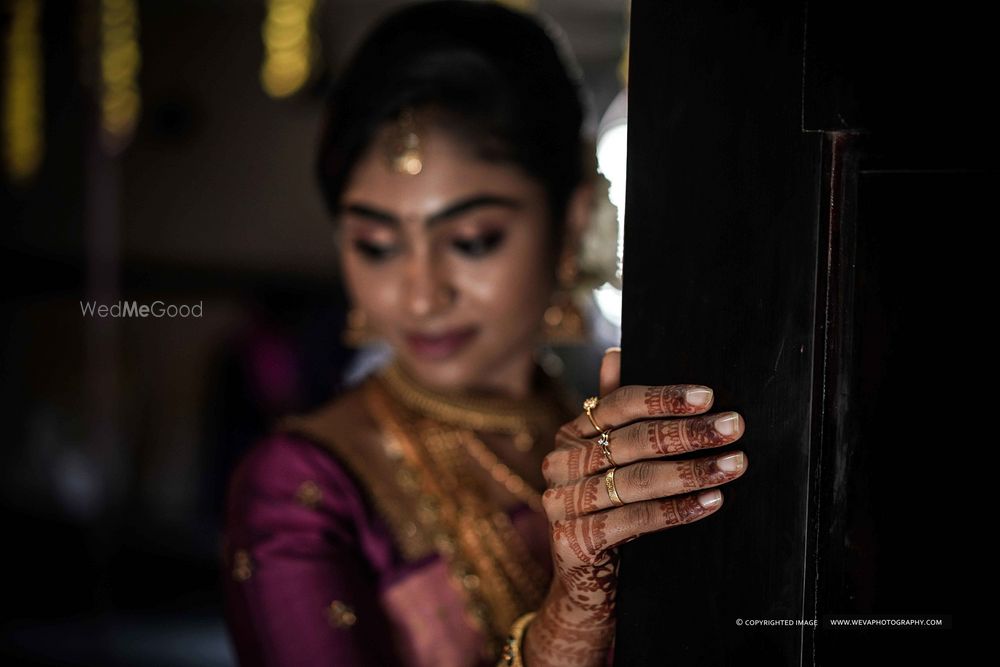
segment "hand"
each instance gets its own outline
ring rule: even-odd
[[[614,633],[614,608],[617,583],[618,546],[645,534],[703,519],[721,508],[723,494],[716,487],[740,476],[748,467],[745,453],[738,451],[679,461],[661,460],[672,455],[724,446],[741,437],[745,424],[737,412],[706,415],[713,402],[712,390],[701,385],[633,386],[619,387],[620,351],[612,348],[602,360],[599,404],[590,412],[599,426],[610,430],[610,451],[615,463],[614,487],[623,505],[615,507],[605,481],[611,465],[597,441],[599,434],[584,411],[558,431],[555,449],[543,460],[543,474],[548,484],[542,500],[549,521],[555,577],[545,602],[526,633],[524,654],[527,667],[547,665],[603,665]]]

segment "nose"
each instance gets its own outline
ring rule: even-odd
[[[428,248],[412,253],[407,269],[404,290],[405,305],[411,315],[418,317],[425,317],[443,312],[453,303],[456,295],[448,269],[442,262],[435,260]]]

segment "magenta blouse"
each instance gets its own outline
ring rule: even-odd
[[[404,558],[388,527],[349,468],[331,450],[303,435],[277,432],[262,439],[242,460],[229,482],[223,546],[225,603],[228,627],[242,667],[396,666],[447,667],[494,665],[497,658],[482,655],[484,638],[465,617],[463,597],[450,578],[444,558],[434,552],[411,562]],[[538,563],[551,566],[545,516],[522,504],[508,514]]]

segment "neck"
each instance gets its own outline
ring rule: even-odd
[[[404,405],[413,411],[443,422],[471,429],[478,432],[492,432],[514,436],[519,449],[527,451],[537,437],[557,427],[561,409],[553,385],[545,381],[535,387],[533,376],[528,376],[522,388],[523,396],[514,398],[509,392],[511,386],[492,383],[481,389],[468,388],[445,390],[436,390],[420,383],[396,359],[377,371],[377,380]]]
[[[521,356],[513,363],[509,363],[502,371],[485,373],[482,381],[470,387],[471,391],[496,394],[515,400],[527,398],[534,393],[535,364],[533,354],[529,353]]]
[[[544,376],[545,372],[533,366],[529,368],[531,373],[521,395],[517,396],[508,391],[506,387],[493,383],[471,386],[438,388],[423,383],[415,377],[397,357],[377,372],[398,395],[409,398],[421,404],[458,405],[488,412],[499,412],[511,415],[522,413],[544,412],[550,397],[551,383],[535,375],[535,371]]]

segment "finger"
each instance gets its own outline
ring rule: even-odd
[[[599,375],[599,393],[602,397],[607,395],[619,387],[620,383],[621,347],[610,347],[605,352],[601,363]]]
[[[612,430],[608,437],[611,457],[615,465],[622,465],[648,459],[674,455],[727,445],[739,439],[745,431],[745,422],[738,412],[727,412],[679,419],[648,420]],[[543,460],[543,474],[549,486],[559,486],[608,469],[613,465],[596,439],[577,436],[566,430],[560,430],[555,448]]]
[[[611,548],[632,540],[642,535],[698,521],[716,512],[722,506],[723,494],[718,488],[686,496],[632,503],[625,506],[606,511],[605,533],[607,542],[606,548]],[[591,517],[586,517],[581,521],[585,521]],[[603,516],[599,514],[590,516]]]
[[[709,457],[680,461],[644,461],[615,469],[613,485],[620,501],[627,503],[637,502],[679,495],[724,484],[741,476],[747,468],[747,459],[744,452],[736,451]],[[550,520],[575,518],[614,507],[607,485],[607,473],[600,473],[558,487],[547,489],[542,498],[546,513]]]
[[[706,412],[711,406],[714,398],[712,389],[701,385],[685,384],[652,386],[638,385],[621,386],[599,399],[597,406],[591,410],[591,414],[598,425],[605,429],[616,428],[640,419],[655,417],[684,416]],[[584,411],[568,425],[577,436],[597,436],[597,431]]]

